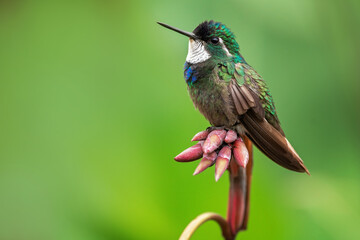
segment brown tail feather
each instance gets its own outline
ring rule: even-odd
[[[247,113],[243,115],[242,122],[247,131],[247,135],[258,148],[271,159],[275,162],[287,169],[299,172],[304,172],[309,173],[305,166],[303,162],[286,138],[269,123],[264,119],[258,119],[252,111],[248,111]]]

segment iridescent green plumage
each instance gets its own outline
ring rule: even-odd
[[[219,22],[214,22],[210,21],[209,23],[208,21],[209,28],[213,29],[209,35],[211,37],[221,37],[224,41],[227,48],[231,54],[235,56],[239,54],[239,50],[240,50],[239,46],[235,39],[235,35],[231,32],[229,28],[228,28],[223,24]]]
[[[267,121],[280,131],[282,131],[279,125],[279,121],[277,116],[275,107],[273,99],[267,86],[260,75],[250,66],[246,63],[237,63],[237,64],[233,61],[227,61],[219,64],[218,77],[222,80],[228,83],[233,79],[235,79],[238,85],[248,84],[249,88],[256,92],[260,100],[261,105],[265,112],[265,117]]]

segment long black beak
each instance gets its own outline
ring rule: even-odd
[[[187,32],[171,26],[164,23],[158,22],[157,23],[164,27],[179,33],[183,35],[188,36],[190,38],[194,39],[198,39],[198,38],[195,34],[191,32]]]

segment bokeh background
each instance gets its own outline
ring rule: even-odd
[[[249,228],[245,233],[240,233],[237,239],[360,239],[360,126],[359,96],[360,84],[360,2],[356,0],[309,0],[195,1],[191,0],[175,1],[99,1],[0,1],[0,240],[64,240],[177,239],[186,225],[200,213],[211,210],[226,216],[228,185],[227,175],[215,184],[213,168],[197,176],[191,176],[197,163],[179,164],[172,157],[191,145],[190,140],[193,134],[208,127],[208,123],[194,108],[187,92],[183,77],[183,65],[187,52],[187,39],[156,24],[160,21],[191,31],[202,21],[212,19],[226,23],[236,35],[245,59],[266,79],[274,97],[283,128],[290,140],[304,160],[312,175],[299,174],[282,169],[256,150],[254,167]],[[193,239],[222,239],[219,227],[213,222],[208,222],[195,233]]]

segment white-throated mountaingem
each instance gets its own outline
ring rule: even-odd
[[[196,27],[193,32],[187,32],[163,23],[158,24],[190,38],[187,57],[184,68],[184,75],[192,101],[196,107],[214,127],[221,127],[234,130],[240,135],[245,135],[264,153],[275,162],[284,167],[293,171],[309,173],[301,159],[286,138],[284,133],[280,126],[272,96],[264,80],[244,59],[240,53],[238,44],[233,33],[222,22],[206,21]]]

